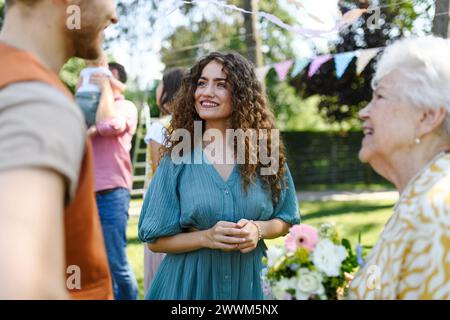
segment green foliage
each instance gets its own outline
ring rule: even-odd
[[[184,26],[177,28],[169,38],[161,53],[163,62],[169,67],[178,66],[189,67],[200,57],[212,51],[236,51],[246,56],[247,49],[245,41],[249,31],[244,29],[244,22],[243,15],[238,12],[228,10],[220,9],[216,12],[207,12],[198,10],[193,6],[190,11],[186,13],[191,22],[188,26]],[[259,30],[262,41],[270,50],[264,53],[265,64],[284,60],[293,55],[291,45],[292,39],[292,35],[286,31],[265,20],[261,20]],[[276,15],[289,23],[293,21],[289,14],[278,6],[277,1],[259,1],[260,10]],[[229,1],[230,4],[242,5],[242,1]]]
[[[0,0],[0,31],[1,29],[3,24],[4,16],[5,7],[4,0]]]
[[[352,119],[357,119],[356,113],[370,101],[372,92],[371,87],[371,82],[375,67],[376,59],[372,60],[361,75],[356,75],[356,59],[354,59],[341,79],[337,79],[335,72],[334,64],[332,60],[324,64],[313,78],[309,79],[305,71],[289,82],[295,87],[298,94],[304,98],[317,95],[321,95],[321,100],[318,106],[320,113],[331,123],[345,123]],[[428,0],[405,1],[401,2],[394,0],[382,0],[378,3],[381,8],[381,16],[379,28],[370,29],[367,22],[371,14],[367,13],[354,25],[341,33],[340,38],[334,45],[331,53],[345,52],[368,48],[383,47],[406,35],[417,33],[424,33],[424,30],[414,30],[414,22],[419,15],[427,15],[432,2]],[[356,1],[350,0],[344,0],[340,2],[341,10],[345,12],[356,7]]]
[[[277,122],[277,127],[283,131],[329,131],[334,129],[338,129],[339,126],[334,126],[326,122],[319,114],[318,107],[320,100],[318,96],[305,99],[303,99],[297,95],[294,88],[285,81],[281,82],[279,81],[275,71],[271,70],[267,76],[266,81],[266,88],[269,101],[275,115]]]
[[[162,61],[167,68],[176,67],[191,67],[193,63],[202,56],[212,51],[237,51],[245,56],[247,52],[246,38],[247,33],[244,26],[244,17],[241,13],[224,9],[219,9],[212,12],[201,9],[196,5],[186,5],[182,7],[183,14],[189,19],[188,25],[179,27],[164,41],[161,52]],[[275,75],[267,86],[269,93],[269,99],[282,128],[290,130],[321,128],[325,130],[329,127],[317,113],[317,105],[307,104],[297,97],[296,93],[287,82],[278,82]],[[131,50],[135,50],[138,39],[138,32],[143,32],[150,36],[154,31],[153,23],[159,18],[156,13],[157,1],[153,0],[119,0],[118,5],[118,13],[121,19],[117,36],[110,41],[126,39]],[[293,56],[291,44],[293,40],[292,34],[265,20],[260,20],[259,32],[265,48],[264,53],[264,63],[268,64],[285,60]],[[287,23],[294,23],[293,17],[279,6],[277,1],[259,1],[259,9],[277,16]],[[133,28],[137,13],[144,14],[149,22],[143,27],[138,29]],[[242,0],[233,0],[227,3],[242,6]],[[152,108],[151,112],[157,114],[157,108]],[[294,115],[302,118],[295,119]],[[149,103],[152,107],[155,103]],[[306,109],[300,108],[306,105]]]
[[[213,19],[210,12],[199,12],[203,16],[197,22],[191,17],[192,23],[185,27],[179,27],[167,40],[167,44],[162,51],[162,60],[168,68],[176,66],[190,67],[197,59],[211,51],[237,51],[245,56],[248,48],[246,47],[244,21],[243,16],[239,13],[226,10],[227,19],[222,19],[223,12],[213,14]],[[274,111],[279,128],[283,130],[314,130],[318,128],[326,130],[331,128],[318,114],[317,105],[312,102],[307,103],[298,97],[293,87],[286,82],[280,82],[273,70],[269,75],[266,85],[270,104]],[[265,20],[260,20],[260,35],[265,47],[271,49],[264,51],[263,63],[268,64],[285,60],[293,56],[291,44],[293,39],[290,33]],[[287,23],[293,23],[293,17],[278,5],[278,1],[259,1],[259,9],[277,16]],[[189,14],[200,14],[193,9]],[[239,0],[233,4],[241,4]]]
[[[279,82],[274,72],[269,73],[266,84],[270,103],[274,110],[279,127],[284,130],[323,130],[348,131],[361,128],[356,116],[359,110],[367,104],[371,97],[371,79],[374,71],[375,59],[370,63],[361,75],[356,75],[356,58],[341,79],[336,79],[334,62],[330,61],[322,66],[319,72],[312,79],[308,78],[305,71],[288,82]],[[161,52],[162,60],[168,67],[190,67],[200,57],[213,50],[226,51],[233,50],[245,55],[248,49],[246,43],[246,31],[244,27],[244,18],[241,13],[224,9],[204,11],[196,5],[185,5],[180,8],[189,21],[187,25],[179,27],[164,41]],[[339,41],[330,44],[332,53],[384,46],[401,36],[415,33],[414,22],[419,16],[425,15],[432,4],[431,0],[400,1],[396,0],[380,0],[378,4],[382,6],[381,27],[372,31],[366,24],[369,13],[351,27],[341,33]],[[143,34],[150,35],[157,31],[153,25],[160,19],[158,10],[159,0],[118,0],[118,12],[121,19],[118,34],[110,40],[125,39],[129,42],[130,53],[138,48],[137,43]],[[295,56],[292,48],[293,34],[261,18],[259,25],[259,31],[263,45],[264,64],[270,64],[290,59]],[[279,0],[260,0],[258,9],[275,15],[288,24],[297,24],[296,20],[291,13],[283,9]],[[367,1],[343,0],[339,2],[343,13],[367,2]],[[139,13],[146,17],[148,24],[136,27],[136,17]],[[242,6],[244,0],[231,0],[226,3]]]
[[[80,71],[85,67],[85,64],[84,60],[77,58],[72,58],[66,63],[61,71],[60,76],[62,80],[69,88],[73,93],[75,92],[75,88],[78,81]]]
[[[293,35],[289,32],[276,26],[267,20],[260,20],[260,29],[261,39],[264,46],[270,50],[264,50],[264,63],[267,64],[275,63],[293,58],[294,54],[291,44],[294,40]],[[287,24],[294,24],[295,20],[291,13],[281,8],[279,4],[279,0],[272,1],[259,1],[259,10],[275,15]]]
[[[168,40],[169,45],[164,46],[161,52],[162,60],[165,64],[167,68],[176,67],[190,67],[197,59],[211,51],[222,50],[226,51],[231,50],[244,53],[244,43],[239,34],[239,29],[231,24],[219,21],[213,23],[203,18],[203,20],[194,25],[190,25],[187,27],[178,27]]]

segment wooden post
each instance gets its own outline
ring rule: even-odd
[[[254,63],[257,68],[263,65],[263,58],[261,50],[261,40],[259,32],[258,24],[258,20],[257,16],[250,14],[244,14],[244,23],[246,35],[245,37],[245,41],[247,49],[247,58]],[[242,5],[245,10],[253,12],[258,12],[258,0],[242,0]]]
[[[439,36],[447,39],[450,35],[449,20],[450,4],[450,0],[436,0],[435,5],[435,16],[433,20],[432,34]]]

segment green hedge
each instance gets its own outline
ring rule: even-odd
[[[339,135],[335,133],[325,132],[283,132],[281,135],[287,149],[287,153],[288,163],[296,186],[305,186],[317,184],[324,184],[331,185],[351,183],[368,184],[372,184],[385,183],[386,181],[372,170],[369,165],[361,163],[358,156],[361,145],[361,141],[363,136],[362,132],[349,132],[344,135]]]

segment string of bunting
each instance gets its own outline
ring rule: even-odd
[[[311,78],[315,75],[323,64],[333,59],[334,61],[337,79],[340,79],[343,75],[354,58],[357,58],[356,67],[356,71],[358,75],[362,73],[369,63],[384,47],[380,47],[378,48],[372,48],[334,54],[329,54],[319,55],[311,58],[303,57],[298,58],[260,67],[255,70],[260,81],[263,82],[266,76],[271,69],[275,69],[275,70],[280,81],[285,81],[290,72],[290,77],[295,77],[303,71],[309,64],[308,77]]]
[[[252,12],[239,7],[235,5],[231,5],[217,0],[188,0],[177,2],[170,12],[171,13],[185,4],[198,4],[203,3],[212,4],[227,9],[247,14],[255,15],[263,19],[265,19],[278,26],[293,33],[307,37],[314,37],[321,38],[331,34],[337,33],[348,26],[352,24],[362,16],[367,10],[365,9],[353,9],[345,13],[337,20],[332,28],[325,30],[308,29],[286,23],[276,16],[263,11]],[[317,21],[317,17],[313,16],[314,17]],[[311,14],[307,13],[310,17]]]

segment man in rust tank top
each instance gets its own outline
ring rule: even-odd
[[[109,25],[117,21],[114,0],[6,0],[6,14],[3,28],[0,34],[0,277],[0,299],[111,299],[113,295],[104,242],[94,195],[91,145],[87,137],[83,118],[70,93],[57,76],[64,63],[71,57],[96,59],[100,52],[103,39],[103,30]]]

